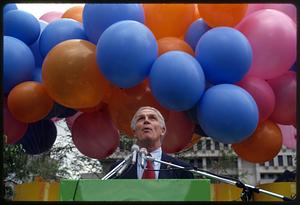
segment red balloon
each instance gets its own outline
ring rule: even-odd
[[[80,152],[85,155],[91,158],[99,159],[103,159],[107,157],[113,153],[119,145],[120,137],[118,131],[111,121],[108,111],[104,109],[105,110],[98,111],[91,113],[84,113],[79,116],[75,121],[72,127],[72,138],[75,145]]]
[[[6,99],[4,99],[3,113],[4,127],[4,133],[7,137],[7,139],[6,143],[9,144],[13,144],[15,143],[23,137],[27,130],[28,126],[28,124],[19,121],[14,118],[8,109]]]
[[[272,88],[274,92],[276,101],[275,102],[275,107],[273,112],[270,117],[271,120],[277,123],[285,125],[289,125],[295,123],[296,121],[296,88],[297,86],[296,73],[292,71],[289,71],[277,78],[272,79],[267,81],[270,85]]]
[[[274,110],[275,106],[275,95],[272,88],[271,87],[264,79],[256,78],[258,77],[253,77],[249,76],[251,77],[244,77],[241,81],[237,83],[237,85],[243,88],[251,94],[251,95],[254,99],[258,107],[259,111],[259,118],[260,122],[267,120]]]
[[[66,119],[66,123],[69,129],[70,130],[71,130],[75,120],[83,113],[79,111],[78,112],[70,117],[64,118]]]
[[[175,153],[180,151],[183,149],[191,142],[195,126],[186,116],[184,112],[177,112],[171,111],[168,118],[166,122],[166,128],[167,132],[166,135],[163,140],[162,147],[163,150],[168,153]]]

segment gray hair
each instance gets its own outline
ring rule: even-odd
[[[137,111],[133,117],[131,121],[131,129],[134,130],[135,130],[137,121],[137,116],[142,110],[147,109],[153,110],[157,115],[158,116],[158,120],[162,128],[166,128],[164,117],[162,115],[158,110],[152,107],[148,106],[143,106],[145,107],[140,107]]]

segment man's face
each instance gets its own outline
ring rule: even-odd
[[[165,134],[165,128],[162,128],[160,124],[159,119],[157,115],[153,110],[149,109],[142,109],[137,115],[136,119],[137,119],[136,123],[136,127],[134,131],[134,135],[138,140],[140,142],[144,144],[152,144],[152,145],[156,144],[160,146],[161,144],[160,140],[161,136]]]

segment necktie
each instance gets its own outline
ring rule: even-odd
[[[149,160],[147,160],[147,163],[146,168],[148,169],[145,169],[143,174],[142,179],[155,179],[155,172],[152,170],[154,169],[151,161]]]

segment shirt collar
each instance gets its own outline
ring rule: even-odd
[[[156,159],[161,160],[162,152],[162,148],[160,147],[150,153],[152,157]]]

